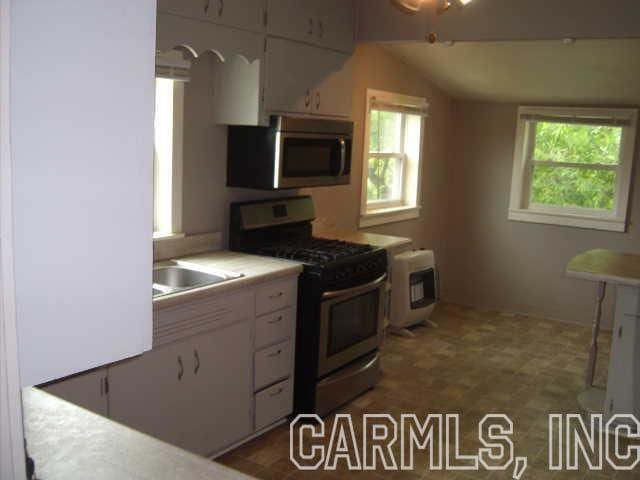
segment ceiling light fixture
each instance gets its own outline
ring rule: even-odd
[[[437,13],[440,14],[447,12],[452,6],[453,5],[455,5],[461,8],[469,4],[473,0],[443,0],[443,2],[439,8],[438,6]]]
[[[419,12],[425,0],[390,0],[393,5],[406,13],[413,14]],[[441,5],[437,9],[437,13],[441,14],[449,10],[453,4],[461,8],[468,4],[473,0],[442,0]]]
[[[391,0],[392,4],[397,7],[403,11],[407,13],[414,14],[418,12],[422,6],[423,0]]]

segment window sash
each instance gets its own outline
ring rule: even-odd
[[[368,177],[368,164],[371,158],[383,158],[387,159],[394,158],[398,159],[399,178],[395,180],[398,181],[398,195],[392,199],[384,200],[369,200],[369,188],[367,180],[367,195],[366,200],[367,208],[378,209],[390,208],[403,205],[405,194],[405,180],[404,176],[406,171],[405,165],[406,159],[405,149],[406,139],[406,113],[397,112],[393,110],[372,107],[368,110],[369,120],[373,110],[381,112],[401,113],[400,138],[398,143],[401,148],[401,152],[376,152],[368,151],[367,166],[367,179]],[[380,141],[378,138],[378,146],[380,146]],[[370,123],[368,128],[371,129]]]
[[[621,168],[619,164],[610,165],[608,164],[595,164],[581,163],[565,162],[549,161],[531,160],[530,163],[535,166],[535,165],[546,166],[556,168],[556,167],[573,168],[583,169],[590,170],[596,170],[617,171]]]
[[[401,120],[399,138],[400,136],[398,144],[401,146],[402,151],[398,152],[373,152],[369,150],[370,155],[374,153],[379,154],[388,154],[392,155],[399,154],[397,155],[404,154],[405,147],[406,133],[406,114],[401,114]],[[371,129],[371,115],[374,110],[378,112],[387,113],[399,113],[392,110],[380,109],[370,109],[369,114],[369,129]],[[380,134],[378,134],[378,148],[380,148]],[[371,141],[369,136],[369,143],[367,146],[368,150],[371,145]]]
[[[520,119],[525,121],[525,133],[526,143],[524,173],[522,189],[522,206],[527,210],[557,214],[584,215],[598,217],[615,217],[618,210],[621,184],[621,164],[622,148],[620,148],[618,163],[613,165],[596,163],[596,164],[539,160],[533,159],[537,137],[537,126],[538,120],[548,122],[547,117],[542,120],[542,115],[538,116],[533,115],[521,114]],[[616,172],[616,181],[614,187],[614,204],[611,210],[564,206],[548,204],[542,204],[531,202],[531,191],[535,166],[545,166],[553,168],[575,168],[585,170],[591,170],[612,171]],[[562,117],[555,117],[558,123],[576,123],[568,121],[561,121]],[[608,126],[607,122],[589,124],[596,126],[600,125]],[[621,147],[623,141],[621,137]]]
[[[388,208],[398,206],[403,204],[405,191],[404,193],[405,178],[404,177],[406,170],[405,166],[406,158],[405,154],[385,154],[374,153],[369,155],[367,162],[367,172],[369,167],[369,163],[371,159],[379,158],[388,159],[396,159],[396,170],[394,178],[398,183],[397,187],[398,195],[388,199],[375,199],[369,200],[368,195],[369,191],[367,186],[367,205],[375,207],[377,209]]]
[[[182,175],[183,123],[184,101],[184,82],[164,78],[167,81],[171,81],[171,94],[162,100],[171,103],[165,105],[167,118],[163,118],[166,138],[160,140],[171,143],[166,151],[158,152],[157,148],[158,132],[154,131],[154,173],[154,238],[158,238],[180,234],[182,230]],[[156,80],[156,88],[159,79],[164,79],[159,76]],[[154,130],[158,127],[154,119]],[[158,108],[156,104],[156,114]]]

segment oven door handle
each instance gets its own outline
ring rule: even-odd
[[[376,279],[372,281],[362,285],[360,285],[346,289],[325,292],[321,295],[323,300],[354,294],[364,291],[368,290],[381,284],[386,281],[387,277],[387,272]]]
[[[340,177],[344,175],[344,173],[346,162],[346,143],[345,141],[342,137],[339,141],[340,145],[340,169],[338,175]]]

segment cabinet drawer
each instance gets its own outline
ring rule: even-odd
[[[258,390],[277,381],[285,378],[291,375],[292,367],[292,342],[289,340],[271,347],[261,350],[255,353],[254,362],[254,382],[255,390]]]
[[[256,314],[257,316],[276,311],[296,304],[297,300],[297,280],[292,280],[288,280],[270,283],[259,288],[256,293]]]
[[[296,307],[289,307],[289,308],[256,318],[255,347],[260,348],[288,338],[293,338],[295,326]]]
[[[290,414],[293,409],[293,379],[288,379],[260,392],[255,395],[255,429],[260,430]]]
[[[207,299],[190,302],[174,307],[155,311],[153,318],[153,344],[154,348],[173,342],[183,340],[191,336],[207,332],[234,323],[253,318],[252,299],[252,292],[243,292],[238,294],[213,296]]]

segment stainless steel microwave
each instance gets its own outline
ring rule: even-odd
[[[228,130],[227,179],[227,186],[273,190],[292,188],[349,184],[350,180],[353,127],[353,122],[344,121],[277,116],[272,116],[269,127],[230,126]]]

